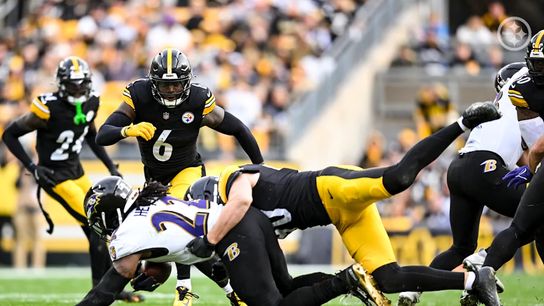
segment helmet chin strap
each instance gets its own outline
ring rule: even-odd
[[[86,117],[82,110],[83,99],[79,99],[75,101],[76,113],[73,119],[75,124],[78,125],[84,124],[87,122]]]

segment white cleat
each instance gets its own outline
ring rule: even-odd
[[[399,294],[399,298],[398,301],[397,306],[411,306],[415,305],[420,302],[420,299],[422,292],[418,292],[406,291],[408,292],[403,292]]]
[[[463,267],[468,271],[477,272],[482,266],[484,262],[487,255],[487,254],[486,250],[482,248],[478,252],[468,256],[463,260]],[[503,293],[505,288],[503,283],[496,277],[497,292],[499,293]],[[471,304],[466,304],[469,305]]]

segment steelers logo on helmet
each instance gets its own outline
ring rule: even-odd
[[[91,73],[89,66],[83,59],[75,56],[70,56],[60,61],[56,71],[56,80],[58,88],[58,92],[60,97],[73,105],[85,103],[90,97],[92,88]]]
[[[532,37],[527,49],[526,58],[525,56],[527,66],[532,80],[537,86],[544,86],[544,30],[541,30],[536,34]]]
[[[159,53],[153,58],[150,69],[149,75],[152,85],[152,92],[154,99],[163,105],[169,108],[175,107],[183,102],[189,97],[192,75],[192,70],[188,59],[185,54],[180,51],[175,49],[167,48]]]

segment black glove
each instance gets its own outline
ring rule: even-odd
[[[161,285],[153,276],[149,276],[144,273],[140,273],[130,281],[131,286],[133,287],[135,291],[144,290],[142,291],[147,291],[151,292]]]
[[[122,174],[118,171],[119,167],[119,164],[116,164],[115,163],[114,168],[109,169],[110,174],[113,176],[117,176],[121,178],[123,178]]]
[[[212,264],[211,277],[212,280],[219,284],[225,284],[221,287],[227,286],[225,285],[227,284],[229,279],[227,270],[225,266],[221,261],[218,261]]]
[[[45,186],[50,187],[55,185],[54,176],[54,172],[53,170],[46,167],[33,164],[29,165],[29,170],[33,175],[37,183],[41,186]]]
[[[213,255],[215,249],[215,245],[210,243],[205,236],[201,237],[197,237],[191,241],[187,244],[187,247],[192,254],[200,258],[208,258]]]

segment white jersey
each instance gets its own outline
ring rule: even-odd
[[[157,201],[153,205],[140,207],[132,211],[113,234],[109,246],[109,252],[113,261],[135,253],[146,250],[152,250],[155,256],[148,261],[159,262],[175,262],[189,265],[206,259],[196,257],[189,252],[186,245],[196,237],[203,236],[216,222],[224,205],[202,200],[194,201],[183,201],[173,197],[167,196]]]
[[[512,104],[508,95],[508,89],[510,84],[524,73],[527,68],[521,68],[502,88],[495,100],[502,115],[500,119],[480,124],[472,130],[465,145],[459,152],[466,153],[476,151],[490,151],[499,155],[509,170],[516,168],[516,164],[523,152],[522,139],[515,106]]]
[[[519,124],[522,137],[526,144],[529,148],[533,146],[537,139],[544,134],[544,120],[540,117],[536,117],[531,119],[519,121]]]

